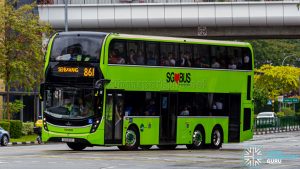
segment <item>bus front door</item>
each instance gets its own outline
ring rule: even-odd
[[[123,113],[123,98],[122,94],[118,93],[113,93],[111,92],[106,95],[106,102],[105,121],[105,141],[104,139],[105,144],[122,144],[122,138],[123,116],[122,111]]]
[[[160,144],[176,144],[176,116],[177,108],[176,110],[177,100],[177,93],[162,93],[160,99],[160,106],[161,110],[160,119]]]

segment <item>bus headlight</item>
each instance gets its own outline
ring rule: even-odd
[[[100,123],[100,119],[95,119],[92,125],[90,133],[94,133],[97,129]]]
[[[47,122],[46,123],[46,118],[43,118],[43,126],[46,131],[48,131]]]

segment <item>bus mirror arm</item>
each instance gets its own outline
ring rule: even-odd
[[[109,79],[100,79],[102,80],[97,80],[95,84],[95,88],[98,89],[102,89],[105,84],[110,83],[111,80]]]

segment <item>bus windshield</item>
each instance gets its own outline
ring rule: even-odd
[[[104,37],[104,35],[102,36],[80,35],[82,36],[72,35],[58,35],[54,40],[52,49],[51,54],[51,61],[84,61],[95,62],[99,60],[99,58],[101,47]]]
[[[52,88],[45,91],[46,96],[45,99],[45,113],[56,118],[69,119],[77,119],[86,118],[94,115],[93,96],[93,91],[94,90],[90,89],[66,88],[56,87],[58,88]]]

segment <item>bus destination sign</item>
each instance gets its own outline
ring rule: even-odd
[[[86,77],[94,77],[95,73],[95,68],[91,67],[72,67],[62,66],[58,66],[56,70],[54,69],[57,73],[61,74],[65,74],[70,76],[74,75]]]

